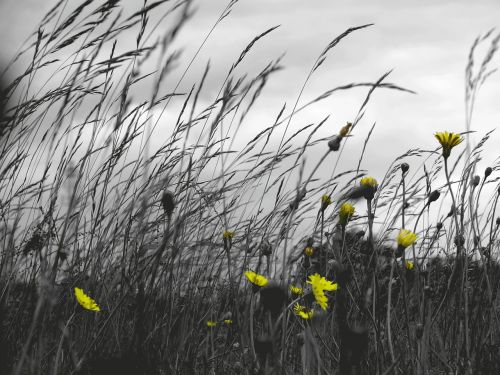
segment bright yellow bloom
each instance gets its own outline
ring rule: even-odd
[[[302,306],[297,303],[294,306],[294,313],[302,318],[307,320],[312,318],[314,314],[314,310],[310,309],[306,309],[306,307],[304,306]]]
[[[348,122],[347,123],[344,127],[342,127],[339,133],[340,136],[342,137],[346,137],[349,131],[352,126],[352,123]]]
[[[306,255],[310,257],[314,254],[314,250],[313,247],[306,247],[304,251]]]
[[[411,261],[406,261],[406,262],[405,266],[407,270],[412,270],[414,267],[414,263]]]
[[[299,295],[303,295],[304,291],[303,292],[303,288],[298,287],[291,285],[290,288],[290,292],[291,290],[292,294]]]
[[[323,310],[327,310],[327,305],[328,299],[324,293],[324,291],[334,291],[338,289],[338,284],[332,282],[325,279],[326,278],[321,276],[317,273],[313,274],[315,275],[310,275],[307,283],[312,285],[313,294],[317,303],[320,305]]]
[[[212,320],[208,320],[206,323],[207,327],[211,328],[216,326],[217,324],[218,323]]]
[[[417,239],[417,235],[409,230],[403,229],[401,229],[396,239],[397,241],[398,246],[403,247],[401,248],[406,248],[414,244]]]
[[[234,234],[234,232],[226,230],[223,233],[223,238],[228,239],[229,239],[233,238]]]
[[[435,138],[438,140],[442,147],[442,154],[444,158],[448,158],[451,152],[451,149],[461,143],[463,139],[460,134],[444,131],[446,132],[438,132],[434,134]]]
[[[223,324],[230,325],[234,322],[230,319],[226,319],[222,321],[225,323]]]
[[[355,212],[355,208],[351,204],[346,202],[342,204],[339,213],[339,221],[341,225],[345,226],[351,218]]]
[[[252,271],[246,271],[244,274],[251,283],[257,286],[262,287],[266,286],[269,282],[267,278]]]
[[[92,298],[85,294],[83,290],[80,288],[75,287],[74,290],[75,295],[78,302],[82,307],[88,310],[99,312],[100,308],[97,304]]]
[[[367,177],[363,177],[360,181],[360,184],[363,186],[369,186],[373,188],[376,188],[378,185],[378,183],[376,179],[375,178],[366,176]]]

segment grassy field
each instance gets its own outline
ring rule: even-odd
[[[388,81],[389,72],[373,82],[350,83],[319,94],[310,102],[301,98],[309,82],[338,44],[348,43],[351,33],[370,32],[369,25],[355,26],[336,36],[313,60],[295,103],[276,109],[274,117],[248,140],[238,136],[270,79],[281,69],[281,58],[271,60],[253,75],[239,69],[263,38],[272,38],[274,27],[249,38],[249,43],[229,68],[208,106],[201,100],[212,68],[209,64],[188,84],[189,70],[213,32],[239,2],[230,0],[190,61],[172,47],[193,13],[193,0],[145,2],[129,15],[122,14],[117,0],[69,2],[62,0],[47,14],[7,68],[18,76],[3,75],[0,127],[0,374],[500,374],[500,276],[497,203],[500,195],[498,165],[483,165],[481,155],[489,148],[490,131],[476,145],[469,141],[476,95],[489,75],[500,37],[491,32],[478,38],[472,47],[466,71],[466,121],[462,135],[435,128],[433,151],[412,146],[404,155],[395,155],[384,176],[373,177],[360,167],[366,151],[353,166],[339,162],[346,143],[356,136],[368,144],[373,128],[366,134],[356,131],[375,91],[392,90],[405,94],[412,92]],[[366,94],[348,123],[333,123],[327,116],[292,133],[288,129],[298,113],[326,99],[354,88]],[[327,137],[317,136],[327,122],[335,130]],[[168,21],[167,32],[157,33],[159,24]],[[486,51],[477,62],[478,48]],[[311,154],[312,168],[304,163]]]

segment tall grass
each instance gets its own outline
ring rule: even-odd
[[[265,127],[245,143],[237,137],[272,76],[281,69],[281,57],[271,60],[253,75],[241,71],[242,62],[277,28],[272,27],[253,37],[231,66],[207,105],[205,89],[211,66],[195,74],[191,68],[213,33],[239,2],[229,1],[191,58],[186,61],[175,48],[178,36],[193,14],[193,0],[146,2],[126,16],[117,1],[85,1],[78,5],[62,0],[52,8],[7,68],[21,73],[7,84],[0,126],[0,374],[255,374],[492,374],[500,371],[498,228],[498,163],[481,172],[481,154],[492,132],[486,133],[476,146],[469,139],[477,92],[492,72],[490,68],[500,37],[492,31],[478,38],[471,49],[466,72],[466,147],[456,147],[445,165],[439,151],[414,148],[394,159],[371,197],[358,184],[367,172],[360,168],[375,124],[366,136],[357,165],[346,166],[339,162],[346,143],[356,136],[373,93],[381,89],[399,90],[403,96],[412,92],[388,81],[389,71],[373,82],[349,83],[329,90],[306,103],[302,97],[310,81],[339,43],[347,43],[351,33],[366,32],[369,25],[354,26],[336,37],[315,58],[292,107],[283,105]],[[291,135],[289,130],[296,114],[344,90],[366,89],[365,98],[353,113],[351,128],[322,138],[317,135],[330,118],[306,125]],[[328,309],[320,309],[306,280],[316,272],[337,284],[339,289],[327,293]],[[401,227],[417,233],[418,241],[404,251],[396,250],[395,237]],[[80,287],[100,305],[100,313],[83,309],[75,300],[74,287]],[[342,226],[338,211],[344,202],[354,203],[357,213]],[[243,273],[250,269],[272,281],[264,287],[252,286]],[[296,302],[314,311],[312,319],[302,319],[293,309]],[[478,45],[490,45],[477,68]],[[312,168],[305,164],[306,155],[319,155]],[[291,295],[290,284],[304,289],[304,295]],[[328,163],[329,179],[320,176]],[[184,64],[180,75],[173,73],[180,63]],[[161,34],[158,28],[166,23],[169,27]]]

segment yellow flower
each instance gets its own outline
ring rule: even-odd
[[[346,137],[349,131],[352,126],[352,123],[348,122],[347,123],[344,127],[342,127],[339,133],[340,136],[342,137]]]
[[[230,319],[226,319],[222,321],[224,322],[223,323],[227,325],[230,325],[234,322]]]
[[[218,323],[212,320],[208,320],[206,323],[207,327],[211,328],[216,326],[217,324]]]
[[[307,320],[312,318],[314,314],[314,310],[310,309],[306,309],[305,306],[302,306],[297,303],[296,303],[294,307],[294,313],[302,318]]]
[[[405,266],[407,270],[412,270],[414,267],[414,263],[411,261],[406,261],[406,262]]]
[[[262,287],[266,286],[269,282],[267,278],[252,271],[246,271],[244,274],[251,283],[257,286]]]
[[[351,204],[346,202],[342,204],[339,213],[339,221],[341,225],[345,226],[351,218],[355,212],[355,208]]]
[[[310,257],[314,254],[314,250],[313,247],[309,247],[311,246],[307,247],[306,247],[304,251],[305,254]]]
[[[327,306],[328,299],[324,293],[324,291],[334,291],[338,289],[338,284],[332,282],[325,279],[326,278],[321,276],[317,273],[313,274],[315,275],[310,275],[307,283],[312,285],[313,294],[317,303],[320,305],[323,310],[326,310],[328,305]]]
[[[75,295],[78,302],[82,307],[88,310],[95,311],[100,311],[100,308],[94,300],[90,297],[84,293],[84,291],[80,288],[75,287],[74,290]]]
[[[451,152],[451,149],[461,143],[463,139],[462,139],[460,134],[444,131],[446,132],[438,132],[434,134],[435,138],[438,140],[442,147],[442,154],[445,159],[448,158]]]
[[[366,176],[367,177],[363,177],[360,181],[360,184],[363,186],[368,186],[374,188],[378,187],[378,183],[376,179],[375,178]]]
[[[409,230],[403,229],[401,229],[396,239],[397,241],[398,246],[404,249],[414,244],[417,239],[417,235]]]
[[[290,292],[291,290],[292,294],[299,295],[303,295],[304,291],[303,293],[303,288],[298,287],[291,285],[290,288]]]
[[[225,239],[229,239],[233,238],[234,234],[234,232],[226,230],[223,233],[223,238]]]

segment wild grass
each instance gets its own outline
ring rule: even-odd
[[[125,16],[118,1],[83,1],[74,10],[72,1],[60,0],[48,13],[5,70],[20,72],[3,90],[0,129],[0,373],[5,374],[425,374],[491,374],[500,372],[498,197],[498,165],[482,166],[481,155],[492,132],[486,133],[476,146],[469,139],[476,93],[493,71],[489,69],[500,39],[494,30],[478,38],[471,49],[466,72],[466,141],[453,149],[449,159],[443,159],[437,141],[435,150],[412,148],[395,159],[371,195],[358,182],[370,172],[360,169],[374,125],[367,134],[357,164],[348,167],[339,162],[347,141],[363,135],[356,132],[374,92],[386,88],[407,95],[409,90],[387,81],[390,71],[373,82],[348,83],[325,92],[304,104],[303,93],[335,47],[369,25],[354,26],[336,37],[315,58],[292,107],[276,108],[276,116],[249,140],[237,138],[270,79],[281,69],[281,57],[269,61],[253,75],[239,69],[263,38],[271,38],[276,26],[252,37],[211,96],[205,92],[211,66],[196,74],[190,69],[214,31],[239,2],[229,1],[191,59],[183,60],[175,42],[193,13],[193,0],[147,2]],[[327,98],[353,88],[366,92],[347,129],[341,123],[329,137],[317,137],[329,116],[289,134],[295,116]],[[328,308],[320,309],[307,281],[315,272],[338,285],[337,290],[326,292]],[[418,241],[404,250],[397,248],[395,238],[401,227],[417,233]],[[73,288],[81,288],[101,307],[99,312],[83,309],[77,302]],[[338,211],[346,201],[355,205],[356,213],[342,226]],[[243,273],[251,269],[271,281],[264,287],[252,285]],[[293,308],[297,302],[313,312],[312,319],[302,319]],[[489,46],[477,68],[478,46]],[[308,154],[319,155],[312,168],[304,162]],[[304,289],[304,295],[292,295],[290,284]],[[181,74],[173,74],[182,62]],[[159,34],[160,24],[169,27]]]

